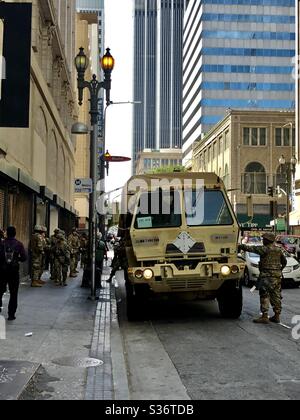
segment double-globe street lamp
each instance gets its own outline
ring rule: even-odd
[[[91,130],[90,149],[90,177],[92,180],[92,190],[89,201],[89,263],[91,279],[91,297],[94,301],[96,298],[96,261],[95,257],[96,251],[97,220],[96,201],[97,169],[97,150],[98,130],[99,108],[98,104],[99,100],[99,93],[101,88],[105,89],[106,93],[106,103],[107,105],[111,103],[110,97],[111,83],[111,73],[114,67],[115,61],[113,57],[111,56],[109,47],[106,49],[106,53],[101,60],[101,67],[104,73],[104,81],[99,82],[96,75],[94,74],[91,81],[85,81],[85,73],[89,65],[89,60],[84,52],[84,48],[81,47],[78,54],[75,58],[75,65],[78,75],[77,81],[79,105],[81,106],[83,102],[83,92],[86,87],[90,93],[90,109],[92,132]]]
[[[281,166],[281,173],[285,175],[286,197],[286,231],[288,235],[290,232],[290,215],[289,217],[290,209],[290,196],[293,192],[293,188],[292,188],[296,170],[297,158],[293,155],[291,158],[289,162],[287,162],[283,154],[279,159],[279,162]]]

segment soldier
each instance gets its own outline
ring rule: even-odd
[[[39,280],[42,285],[47,283],[40,279],[41,278],[45,269],[46,269],[46,264],[48,264],[48,258],[50,250],[50,240],[51,239],[47,238],[47,229],[45,226],[41,226],[42,231],[41,233],[43,241],[44,250],[44,254],[42,256],[42,261],[41,265],[40,276]]]
[[[36,225],[34,229],[34,233],[31,238],[30,244],[31,258],[31,287],[41,287],[45,283],[40,280],[40,275],[42,268],[42,264],[44,253],[44,240],[42,236],[42,230],[43,232],[42,226]]]
[[[53,274],[56,285],[67,286],[67,279],[68,269],[70,262],[70,254],[68,245],[63,235],[64,234],[59,233],[56,238],[56,242],[52,249],[52,253],[54,257],[53,266]]]
[[[53,249],[56,244],[57,240],[57,237],[60,232],[60,229],[56,228],[54,231],[54,232],[50,239],[50,268],[51,280],[54,280],[53,267],[54,257],[52,249]]]
[[[89,244],[88,235],[85,233],[84,232],[81,236],[80,240],[80,244],[81,262],[81,266],[85,271],[88,261],[88,248]]]
[[[123,239],[119,242],[120,243],[116,242],[114,252],[114,258],[113,258],[111,266],[112,268],[109,279],[106,282],[111,283],[113,278],[117,271],[124,269],[125,271],[128,267],[127,257],[126,255],[125,242]]]
[[[286,265],[287,261],[281,249],[274,244],[275,240],[275,234],[268,232],[263,235],[263,246],[255,246],[239,245],[239,250],[250,252],[260,255],[260,262],[259,266],[260,270],[260,274],[257,285],[260,295],[260,300],[262,316],[258,319],[254,319],[253,322],[263,324],[268,324],[269,322],[280,323],[280,316],[282,308],[281,284],[282,276],[282,271]],[[270,302],[274,311],[274,316],[269,319],[268,316]]]
[[[70,264],[70,277],[77,277],[78,270],[77,272],[78,257],[80,248],[80,241],[77,233],[76,228],[73,228],[71,233],[68,238],[68,243],[70,250],[71,257]]]

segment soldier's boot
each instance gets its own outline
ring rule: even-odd
[[[36,288],[40,288],[43,286],[36,280],[34,281],[32,281],[31,286],[31,287]]]
[[[254,319],[253,322],[257,324],[269,324],[270,322],[268,316],[268,314],[267,313],[263,313],[261,317]]]
[[[46,282],[40,279],[36,281],[41,285],[45,285],[46,283]]]
[[[275,312],[274,316],[269,319],[269,321],[274,322],[272,323],[280,324],[281,320],[280,319],[280,312],[275,311]]]

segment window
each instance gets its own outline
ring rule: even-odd
[[[181,226],[181,218],[180,195],[178,191],[170,190],[172,191],[165,191],[161,190],[141,194],[139,202],[138,209],[134,225],[135,229],[145,229],[168,228],[177,227]]]
[[[225,135],[224,150],[227,150],[229,147],[229,131],[227,131],[226,130]]]
[[[253,128],[244,127],[243,130],[243,144],[246,146],[266,146],[267,141],[266,139],[267,133],[267,129],[265,128],[257,128],[251,127]]]
[[[185,201],[187,224],[189,226],[205,226],[228,225],[232,225],[233,220],[228,206],[221,191],[209,190],[199,191],[185,191]]]
[[[291,146],[291,145],[295,146],[295,129],[290,127],[283,127],[279,128],[275,128],[275,145],[280,147],[281,146]]]
[[[267,179],[265,169],[263,165],[258,162],[250,162],[245,169],[245,172],[243,176],[243,193],[248,194],[266,194]]]

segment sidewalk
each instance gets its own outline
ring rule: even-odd
[[[83,400],[101,400],[128,399],[128,385],[122,346],[116,314],[116,305],[112,286],[103,281],[103,287],[100,291],[99,302],[89,301],[90,289],[80,289],[82,272],[74,279],[68,279],[68,287],[57,287],[48,279],[49,275],[45,274],[43,279],[48,283],[42,288],[31,288],[28,283],[22,284],[19,294],[19,305],[16,322],[6,323],[6,340],[0,340],[0,399]],[[1,315],[7,317],[7,301],[9,296],[5,295],[3,302],[4,309]],[[109,269],[105,267],[103,280],[107,279]],[[29,333],[33,334],[29,337],[25,337]],[[111,339],[114,344],[112,350]]]

